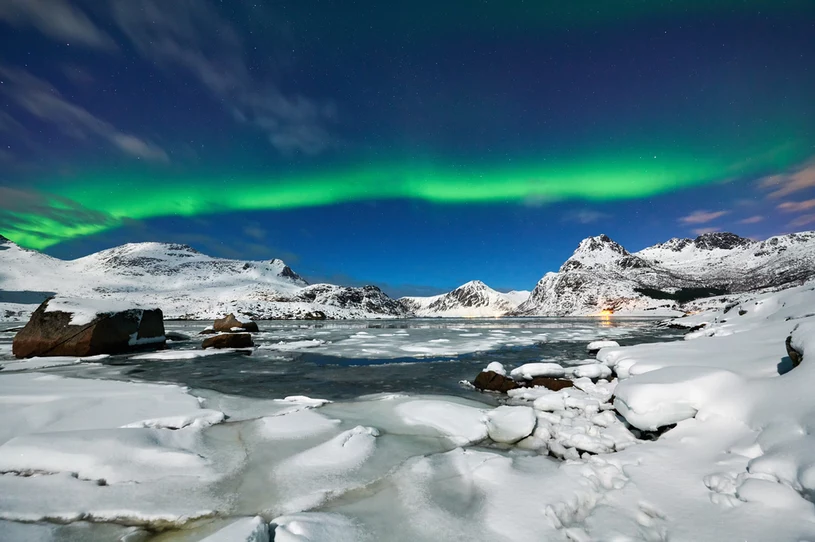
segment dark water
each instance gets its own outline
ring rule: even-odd
[[[249,355],[231,352],[184,360],[137,360],[130,356],[114,356],[98,364],[81,364],[44,370],[62,375],[175,383],[230,394],[259,398],[277,398],[289,395],[302,395],[340,400],[376,393],[448,394],[484,400],[486,396],[459,382],[472,380],[489,362],[498,361],[510,368],[529,362],[554,361],[567,365],[587,358],[586,343],[597,338],[610,338],[624,345],[680,339],[681,333],[654,326],[654,320],[618,319],[602,321],[587,318],[543,319],[473,319],[319,322],[260,322],[262,332],[254,337],[260,347]],[[184,333],[191,338],[169,343],[169,350],[199,350],[202,337],[197,334],[206,324],[201,322],[167,322],[168,331]],[[304,341],[321,341],[320,346],[288,352],[268,348],[286,348]],[[9,343],[14,334],[0,332],[0,345]],[[406,355],[404,349],[425,349],[429,351]],[[476,347],[479,351],[458,353]]]

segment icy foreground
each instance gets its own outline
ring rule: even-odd
[[[796,288],[742,299],[729,308],[675,320],[689,327],[706,324],[680,342],[600,349],[597,363],[585,361],[563,371],[575,378],[575,387],[553,392],[538,387],[512,390],[505,404],[496,408],[454,397],[389,394],[333,403],[303,397],[251,400],[173,386],[64,378],[33,372],[0,374],[0,472],[0,540],[122,539],[142,533],[148,539],[160,529],[184,529],[158,536],[158,540],[266,540],[291,541],[586,540],[791,541],[815,539],[814,468],[815,397],[809,386],[815,379],[815,283]],[[532,360],[517,375],[559,372],[544,360]],[[791,346],[803,355],[802,363],[793,369],[783,343],[792,332]],[[637,438],[676,423],[654,441]],[[620,379],[604,380],[602,368],[613,369]],[[508,374],[521,367],[489,366]],[[630,423],[616,417],[611,403]]]

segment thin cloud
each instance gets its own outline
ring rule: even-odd
[[[799,191],[808,189],[815,188],[815,159],[814,159],[792,170],[791,172],[764,177],[758,181],[758,186],[763,189],[771,190],[768,195],[772,199],[788,196]]]
[[[729,213],[729,211],[715,211],[697,210],[690,214],[679,219],[680,222],[687,225],[702,224],[708,223]]]
[[[815,223],[815,214],[805,214],[807,215],[802,215],[791,221],[789,224],[790,227],[794,227],[796,228],[805,226],[811,224]]]
[[[67,100],[47,81],[40,79],[21,69],[0,65],[0,76],[3,80],[0,90],[23,111],[45,122],[53,124],[66,135],[75,139],[84,140],[94,137],[100,138],[127,155],[155,162],[169,162],[169,158],[165,151],[151,142],[121,131],[108,122],[95,116],[87,110]]]
[[[583,224],[585,225],[594,223],[611,218],[611,215],[602,212],[586,209],[582,209],[564,215],[562,219],[565,222],[569,222]]]
[[[761,222],[765,219],[763,216],[756,215],[756,216],[749,217],[738,221],[739,224],[755,224]]]
[[[714,227],[707,227],[705,228],[700,228],[692,230],[693,233],[697,235],[703,235],[708,233],[712,233],[720,231],[720,228]]]
[[[786,212],[799,212],[806,211],[811,209],[815,209],[815,199],[808,200],[797,202],[786,202],[782,203],[777,206],[779,210]]]
[[[17,27],[30,26],[35,28],[48,37],[71,44],[75,44],[97,49],[116,50],[116,45],[112,38],[97,27],[83,11],[65,0],[1,0],[0,5],[0,20]]]
[[[113,19],[141,55],[169,73],[184,72],[192,76],[226,107],[236,121],[252,125],[264,131],[270,143],[281,153],[288,154],[299,152],[315,156],[338,143],[325,126],[336,118],[335,107],[330,103],[322,103],[297,94],[286,94],[273,82],[258,83],[251,74],[246,62],[241,37],[234,27],[205,0],[190,1],[116,0],[112,5]]]

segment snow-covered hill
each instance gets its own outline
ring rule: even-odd
[[[374,287],[353,288],[324,284],[310,285],[280,260],[262,261],[243,261],[209,257],[186,245],[157,243],[138,243],[124,245],[70,261],[65,261],[23,248],[4,238],[0,238],[0,320],[25,320],[43,299],[54,293],[75,297],[114,298],[162,308],[166,318],[212,319],[232,311],[258,319],[299,318],[318,310],[330,318],[368,318],[405,316],[406,312],[403,306]]]
[[[729,233],[709,233],[693,239],[676,239],[632,253],[604,235],[585,239],[557,273],[548,273],[540,280],[527,301],[520,305],[517,312],[526,315],[576,315],[595,314],[605,310],[635,314],[676,314],[695,307],[693,300],[718,295],[754,291],[773,287],[797,285],[815,276],[815,232],[804,232],[774,237],[760,243]]]
[[[513,311],[530,296],[528,291],[512,291],[505,294],[492,289],[481,281],[473,280],[445,294],[428,297],[404,297],[399,300],[407,308],[418,316],[425,317],[493,317],[500,316]]]

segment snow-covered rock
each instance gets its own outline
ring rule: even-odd
[[[353,288],[324,284],[310,285],[279,259],[268,261],[245,261],[210,257],[186,245],[162,243],[130,243],[74,260],[65,261],[23,248],[4,238],[0,240],[0,290],[15,292],[15,299],[0,303],[0,319],[17,321],[26,319],[39,303],[55,293],[65,296],[161,307],[167,319],[197,319],[214,320],[232,312],[238,320],[288,318],[304,318],[310,314],[322,313],[331,318],[367,318],[405,316],[407,312],[402,304],[390,298],[374,286]]]
[[[14,336],[13,353],[18,358],[41,356],[76,356],[83,357],[123,353],[139,348],[165,346],[163,317],[160,309],[146,309],[128,302],[107,300],[91,300],[71,298],[63,298],[58,296],[45,301],[39,306],[23,329]]]
[[[803,232],[775,237],[759,242],[726,233],[708,233],[693,239],[676,239],[631,253],[605,235],[585,239],[557,273],[547,273],[538,283],[527,301],[521,304],[516,312],[523,315],[591,315],[606,312],[660,315],[680,315],[686,307],[695,307],[694,303],[683,306],[683,302],[724,294],[756,291],[764,288],[799,284],[815,275],[815,232]]]
[[[531,407],[525,406],[500,406],[487,413],[486,422],[489,437],[496,442],[503,443],[514,443],[530,435],[535,428],[536,418],[534,411]]]
[[[587,345],[587,351],[591,353],[594,352],[594,353],[598,352],[602,348],[616,347],[620,346],[618,342],[610,340],[596,340],[598,341],[593,341]]]
[[[398,299],[401,303],[417,316],[426,317],[490,317],[501,316],[516,309],[529,295],[529,291],[512,291],[507,293],[497,292],[479,280],[473,280],[445,294],[428,297],[405,297]]]
[[[482,371],[485,372],[491,371],[499,375],[504,376],[507,374],[504,365],[499,362],[492,362],[487,365],[487,367]]]

